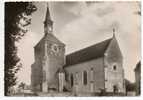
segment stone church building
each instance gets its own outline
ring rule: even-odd
[[[80,50],[67,55],[65,55],[65,44],[63,43],[54,36],[53,31],[53,22],[51,19],[49,9],[47,6],[46,19],[45,17],[44,28],[45,35],[44,36],[34,48],[35,60],[31,67],[31,82],[32,90],[36,92],[40,92],[47,93],[52,91],[61,92],[67,91],[73,93],[100,93],[102,89],[103,90],[107,93],[125,93],[124,76],[123,61],[123,57],[121,52],[117,41],[115,36],[114,34],[112,38],[108,39],[96,44]]]

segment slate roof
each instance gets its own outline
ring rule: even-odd
[[[109,44],[112,39],[111,37],[110,39],[108,39],[106,40],[91,46],[80,50],[70,54],[66,56],[66,65],[63,67],[68,67],[68,66],[76,64],[87,61],[98,58],[104,56],[105,51],[107,48]]]
[[[42,38],[35,46],[36,47],[42,44],[43,44],[43,42],[47,40],[48,41],[54,42],[62,45],[66,45],[63,43],[58,39],[57,38],[57,37],[53,35],[55,34],[48,34]]]
[[[50,41],[63,45],[65,44],[63,43],[53,34],[47,34],[45,37],[46,40],[50,40]]]

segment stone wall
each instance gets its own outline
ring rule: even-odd
[[[62,68],[65,62],[65,49],[64,45],[58,44],[57,42],[58,47],[60,48],[58,52],[59,53],[54,53],[51,49],[51,45],[56,43],[52,42],[54,41],[46,40],[44,38],[40,40],[40,41],[34,48],[35,62],[32,68],[32,77],[31,75],[32,84],[34,84],[34,88],[37,88],[34,90],[39,90],[43,91],[43,90],[47,92],[48,88],[56,88],[58,91],[58,76],[57,72],[59,68]],[[44,77],[42,76],[45,76],[45,79],[43,80]],[[44,74],[42,73],[45,72]]]
[[[38,66],[34,63],[31,68],[32,72],[31,73],[31,80],[32,90],[35,91],[41,91],[41,89],[40,85],[42,82],[42,70],[40,66]]]
[[[71,87],[73,92],[86,93],[95,92],[99,92],[101,91],[99,90],[104,88],[104,73],[103,69],[104,71],[103,64],[103,58],[100,58],[96,59],[89,61],[74,65],[68,66],[65,68],[67,75],[66,73],[66,77],[70,84],[71,84],[71,80],[70,79],[72,73],[73,75],[74,83],[73,87]],[[83,82],[83,72],[86,71],[87,71],[87,85],[84,85]],[[91,68],[93,71],[93,79],[92,81]]]
[[[58,53],[54,53],[53,50],[52,52],[50,48],[47,48],[47,53],[48,51],[47,56],[46,62],[48,64],[45,66],[46,70],[46,80],[49,87],[50,88],[56,88],[58,91],[58,69],[62,68],[64,64],[64,55],[65,51],[64,47],[61,47],[61,48]]]
[[[115,38],[113,38],[109,45],[107,50],[106,50],[104,59],[105,73],[105,84],[106,92],[113,92],[116,86],[116,90],[119,92],[123,93],[125,92],[124,79],[124,70],[122,64],[123,66],[123,61],[121,60],[123,60],[121,52],[117,42]]]

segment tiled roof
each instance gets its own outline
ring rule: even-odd
[[[66,56],[66,65],[63,67],[68,67],[68,66],[76,64],[87,61],[98,58],[104,56],[104,53],[107,48],[109,44],[112,39],[111,37],[110,39],[108,39],[106,40],[91,46],[75,52],[70,54]]]

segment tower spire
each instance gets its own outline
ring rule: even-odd
[[[49,4],[47,2],[47,9],[44,23],[44,29],[45,35],[50,34],[53,32],[53,21],[51,19],[49,7]]]
[[[47,8],[46,15],[44,23],[45,25],[49,19],[50,21],[51,19],[49,8],[49,4],[47,2]]]

